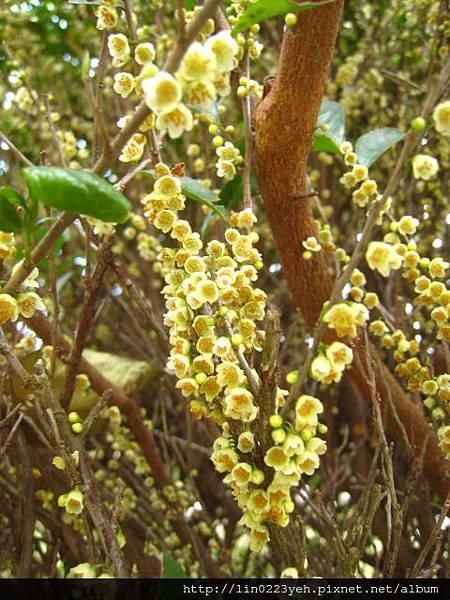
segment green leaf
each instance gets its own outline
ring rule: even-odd
[[[243,186],[243,176],[239,173],[231,180],[226,183],[220,192],[219,196],[221,203],[225,206],[227,210],[236,208],[242,201],[244,193]],[[259,194],[257,179],[255,175],[252,171],[250,179],[251,191],[253,197]]]
[[[231,209],[237,207],[242,200],[243,196],[243,179],[241,174],[237,174],[234,178],[226,183],[219,194],[219,198],[221,199],[222,203],[227,209]]]
[[[0,189],[0,231],[8,232],[8,233],[21,231],[22,227],[22,221],[14,206],[18,204],[24,205],[24,200],[21,195],[17,193],[14,189],[3,185]]]
[[[388,149],[404,138],[406,134],[395,128],[384,128],[380,129],[376,129],[359,137],[355,145],[355,151],[359,163],[368,167],[369,167]]]
[[[171,557],[169,553],[165,552],[163,555],[163,565],[162,578],[170,578],[177,579],[186,578],[187,576],[182,567]]]
[[[109,183],[105,180],[90,172],[81,170],[67,169],[56,167],[28,167],[23,170],[31,198],[60,210],[73,212],[93,217],[106,222],[120,223],[126,220],[130,205],[127,199]]]
[[[340,104],[325,99],[322,102],[317,122],[318,129],[316,131],[313,148],[314,152],[328,152],[336,154],[340,153],[339,147],[344,140],[345,126],[345,121],[344,112]],[[326,131],[321,130],[319,126],[327,123],[329,129]]]
[[[187,106],[193,113],[198,114],[202,114],[208,116],[213,123],[219,123],[220,117],[218,111],[218,106],[216,102],[212,102],[210,106],[206,108],[200,105],[192,105],[188,104]]]
[[[322,0],[317,2],[294,0],[257,0],[251,3],[238,20],[232,30],[232,33],[239,33],[250,27],[254,24],[259,23],[265,20],[293,12],[294,13],[316,8],[334,1],[335,0]]]
[[[207,187],[196,180],[188,177],[181,177],[181,185],[183,193],[189,198],[195,200],[199,202],[203,202],[204,200],[212,202],[217,202],[218,198],[217,194]]]

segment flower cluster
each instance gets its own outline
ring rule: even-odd
[[[348,301],[339,303],[333,306],[326,311],[323,317],[324,322],[328,325],[329,328],[334,329],[339,337],[343,337],[348,336],[354,338],[357,336],[357,327],[365,324],[369,317],[369,310],[362,304],[355,302]]]
[[[248,352],[261,350],[264,336],[256,324],[264,319],[266,294],[255,286],[262,263],[260,253],[254,246],[259,237],[252,230],[256,219],[250,208],[230,215],[230,225],[224,233],[225,241],[211,240],[205,247],[200,237],[179,214],[186,206],[179,178],[173,175],[165,165],[160,164],[155,168],[156,179],[153,191],[142,199],[145,215],[156,228],[176,241],[176,247],[161,246],[158,256],[166,285],[162,290],[166,303],[165,325],[169,327],[171,349],[167,367],[178,379],[176,386],[183,396],[190,399],[190,409],[197,418],[210,417],[222,426],[223,434],[215,441],[211,458],[218,472],[226,473],[225,482],[230,484],[238,502],[245,510],[242,522],[251,529],[251,549],[258,551],[268,540],[268,521],[284,527],[294,507],[289,489],[298,482],[302,473],[311,474],[319,464],[318,456],[325,451],[325,444],[315,436],[318,425],[318,415],[323,409],[319,400],[309,396],[302,396],[297,403],[297,417],[294,426],[277,415],[271,418],[273,446],[265,452],[264,465],[255,465],[255,449],[257,442],[252,431],[259,413],[254,393],[259,381],[257,372],[250,367],[245,357]],[[329,355],[337,371],[349,358],[342,355],[342,344],[331,347]],[[277,406],[283,405],[285,390],[277,389]],[[272,471],[274,476],[266,488],[260,487]],[[233,437],[233,423],[239,423],[240,433]]]
[[[166,284],[162,291],[166,299],[167,312],[164,323],[170,328],[171,354],[168,365],[178,378],[177,387],[185,397],[194,397],[190,406],[198,417],[211,413],[217,416],[234,418],[248,422],[254,419],[257,413],[252,394],[249,390],[247,378],[238,359],[238,353],[260,347],[261,333],[257,331],[256,321],[263,320],[266,296],[262,290],[253,287],[262,258],[253,245],[259,239],[255,233],[245,234],[256,220],[250,209],[230,216],[233,226],[225,232],[226,243],[211,241],[202,254],[203,242],[187,221],[179,218],[177,213],[184,209],[185,201],[179,178],[172,176],[165,165],[157,165],[158,176],[153,191],[142,200],[145,215],[155,227],[178,242],[179,249],[163,247],[158,256]]]
[[[274,445],[267,450],[264,456],[264,470],[254,464],[252,451],[256,443],[251,432],[245,431],[239,436],[237,446],[230,435],[224,435],[216,440],[212,457],[214,463],[219,471],[228,473],[224,481],[230,484],[234,495],[244,513],[241,522],[250,529],[250,549],[258,553],[270,539],[268,524],[273,523],[280,527],[286,527],[295,506],[291,496],[291,488],[297,486],[303,474],[311,475],[319,467],[319,456],[326,451],[326,443],[316,435],[325,432],[326,428],[318,423],[318,415],[324,410],[321,402],[313,396],[303,395],[298,398],[295,409],[295,421],[294,425],[277,414],[271,416],[269,420]],[[239,456],[240,451],[244,456]]]
[[[323,345],[318,354],[313,360],[311,364],[311,377],[315,380],[325,384],[329,384],[340,381],[345,370],[351,363],[353,359],[353,352],[346,344],[336,341],[329,345]]]
[[[156,125],[157,129],[167,129],[170,137],[177,138],[186,130],[191,130],[193,125],[193,118],[191,112],[182,101],[183,97],[188,104],[208,109],[217,97],[229,94],[229,74],[235,67],[237,63],[236,56],[238,52],[237,43],[228,31],[222,31],[208,38],[203,44],[197,41],[191,44],[183,59],[179,70],[175,77],[169,73],[162,71],[141,81],[141,85],[147,105],[157,116]]]
[[[34,268],[30,274],[23,282],[21,286],[21,291],[13,296],[7,293],[0,293],[0,326],[9,321],[14,322],[20,317],[29,318],[33,316],[36,310],[46,310],[45,304],[37,293],[29,290],[39,287],[39,283],[35,280],[38,276],[38,269]],[[12,271],[12,275],[20,268],[21,262],[14,264]],[[6,236],[11,236],[14,234],[6,234],[0,231],[0,238]]]

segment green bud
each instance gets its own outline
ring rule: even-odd
[[[276,429],[275,429],[271,432],[271,436],[273,440],[276,444],[281,444],[285,441],[286,437],[286,433],[284,429],[280,428]]]
[[[265,478],[265,477],[264,473],[260,470],[259,469],[255,469],[252,471],[251,480],[253,484],[258,485],[262,484]]]
[[[297,16],[293,13],[287,13],[285,17],[285,21],[286,25],[290,27],[294,27],[296,25],[297,21]]]
[[[426,120],[421,117],[416,117],[411,121],[410,125],[412,132],[417,133],[423,132],[426,127]]]
[[[312,432],[310,430],[306,429],[305,429],[301,431],[300,432],[299,434],[303,441],[306,442],[310,440],[313,436]]]
[[[297,383],[299,375],[299,370],[293,370],[287,374],[286,379],[287,382],[292,385],[296,383]]]
[[[80,422],[76,422],[72,424],[71,428],[73,432],[74,433],[78,434],[82,432],[83,430],[83,424]]]
[[[281,427],[283,423],[283,418],[278,414],[274,414],[269,417],[269,423],[272,428],[276,429]]]
[[[69,423],[78,423],[82,422],[82,419],[78,413],[73,411],[69,413],[67,418],[68,418]]]
[[[231,338],[231,342],[233,346],[238,346],[242,344],[244,340],[243,336],[240,334],[233,334]]]
[[[200,385],[202,384],[206,381],[207,377],[207,374],[203,372],[202,372],[195,374],[195,378],[196,382]]]

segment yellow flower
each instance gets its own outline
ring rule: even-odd
[[[184,90],[185,94],[185,100],[188,104],[196,106],[202,106],[207,109],[211,108],[211,103],[215,102],[217,96],[215,87],[211,82],[201,81],[194,81],[196,82],[191,82],[186,85]]]
[[[308,475],[312,475],[319,466],[320,462],[318,455],[312,452],[307,451],[298,457],[297,464],[301,471]]]
[[[159,115],[156,121],[156,127],[161,130],[167,129],[170,138],[175,139],[179,138],[183,133],[185,131],[191,131],[193,127],[193,119],[191,111],[183,104],[181,102],[178,106],[169,112],[165,112]]]
[[[117,12],[115,8],[111,7],[102,4],[94,11],[97,18],[96,28],[101,31],[105,29],[110,30],[116,26],[118,22],[118,17]]]
[[[192,230],[190,225],[188,221],[184,220],[177,220],[173,226],[171,233],[171,237],[181,242],[188,238],[192,235]],[[186,261],[189,257],[189,254],[187,252]]]
[[[191,378],[181,378],[176,384],[176,388],[181,390],[182,396],[187,397],[198,393],[199,389],[199,386],[195,379]]]
[[[236,173],[236,169],[234,163],[230,161],[219,159],[217,163],[217,176],[229,180],[233,179]]]
[[[317,437],[313,437],[306,442],[306,451],[314,453],[318,455],[323,455],[326,451],[327,447],[325,441]]]
[[[191,81],[208,81],[214,78],[216,66],[216,58],[213,52],[208,48],[203,46],[198,42],[193,42],[184,56],[180,69],[180,75],[185,79]]]
[[[435,124],[436,131],[450,137],[450,99],[441,103],[436,106],[433,112],[433,117]]]
[[[147,106],[157,114],[159,115],[172,112],[180,104],[182,95],[182,89],[180,83],[168,72],[161,71],[152,77],[142,81],[141,84]]]
[[[212,303],[217,301],[219,297],[219,291],[214,281],[208,280],[203,280],[198,283],[196,290],[196,294],[202,305],[207,302]]]
[[[198,340],[196,346],[196,351],[203,353],[212,353],[216,338],[214,335],[202,335]]]
[[[269,532],[268,528],[263,525],[258,525],[251,529],[250,536],[250,550],[253,552],[260,552],[264,547],[270,539]]]
[[[387,277],[391,269],[399,269],[402,264],[402,258],[396,251],[392,245],[384,242],[378,242],[374,241],[370,242],[366,254],[366,258],[368,265],[372,270],[376,270],[385,277]]]
[[[170,175],[166,175],[161,177],[156,180],[154,187],[154,192],[160,197],[167,199],[172,197],[181,194],[181,184],[179,178],[174,177]]]
[[[22,283],[22,287],[33,288],[38,288],[40,285],[36,280],[39,275],[38,267],[35,267]],[[13,266],[11,271],[13,276],[17,271],[23,264],[23,259]],[[1,245],[1,240],[0,243]]]
[[[263,320],[265,316],[265,302],[260,302],[252,301],[247,303],[243,306],[241,310],[242,316],[247,319],[256,320]]]
[[[186,261],[184,267],[188,274],[198,273],[205,273],[206,267],[204,260],[199,256],[190,256]]]
[[[312,252],[318,252],[321,250],[321,246],[313,235],[302,242],[303,247],[307,250],[311,251]]]
[[[7,260],[15,257],[16,253],[15,240],[14,233],[8,233],[0,231],[0,260]],[[14,267],[18,268],[19,263]]]
[[[416,231],[419,224],[419,220],[408,215],[404,215],[398,223],[398,228],[399,232],[405,235],[413,235]]]
[[[145,144],[145,138],[142,140],[141,134],[135,134],[122,149],[119,159],[120,161],[125,163],[129,162],[138,161],[142,156],[144,150]]]
[[[79,515],[83,510],[83,494],[78,488],[69,492],[66,497],[65,507],[66,511],[70,514]]]
[[[239,462],[237,453],[231,448],[225,447],[227,448],[221,448],[214,450],[211,456],[211,460],[219,473],[228,472],[232,471],[235,465]]]
[[[221,97],[225,97],[230,95],[231,91],[230,80],[230,74],[224,72],[219,74],[215,77],[213,81],[215,88],[217,92]]]
[[[240,152],[231,142],[227,141],[221,146],[216,149],[216,153],[219,158],[226,161],[233,161],[239,156]],[[243,212],[252,212],[250,208]]]
[[[215,376],[210,376],[203,382],[200,388],[200,391],[205,397],[208,402],[211,402],[221,393],[222,389],[218,382],[218,378]]]
[[[289,516],[286,511],[285,507],[277,506],[270,506],[265,517],[266,520],[272,522],[280,527],[286,527],[289,522]]]
[[[444,278],[446,270],[450,267],[449,262],[445,261],[440,257],[438,257],[431,260],[429,264],[428,268],[430,275],[434,278]]]
[[[257,221],[257,219],[251,208],[248,208],[236,214],[237,220],[237,227],[240,229],[251,229]]]
[[[202,354],[195,357],[192,363],[192,366],[195,372],[200,373],[212,374],[214,371],[214,363],[212,359],[212,354]]]
[[[423,154],[418,154],[412,159],[413,175],[417,179],[429,180],[437,174],[439,168],[439,164],[437,160],[433,157]]]
[[[280,470],[284,468],[289,462],[289,458],[286,452],[282,447],[278,446],[272,446],[266,453],[264,457],[264,461],[267,466],[271,467],[276,470]]]
[[[0,325],[1,325],[10,320],[14,322],[17,318],[19,314],[19,307],[17,301],[11,295],[7,294],[0,294]]]
[[[123,58],[128,56],[130,51],[129,43],[127,37],[122,34],[113,34],[108,36],[108,48],[110,55],[114,58]]]
[[[325,353],[328,359],[336,370],[343,371],[347,365],[351,364],[353,357],[353,353],[351,349],[346,345],[341,342],[337,341],[331,344],[326,348]]]
[[[172,211],[167,210],[163,210],[158,213],[154,223],[155,227],[166,233],[172,229],[177,220],[176,214]]]
[[[301,429],[308,426],[316,426],[318,421],[317,415],[323,412],[323,406],[320,400],[310,395],[301,395],[297,400],[295,409],[296,421],[296,428]]]
[[[209,316],[205,315],[198,315],[193,322],[193,326],[198,336],[202,336],[207,335],[213,331],[212,329],[214,322]]]
[[[224,361],[218,365],[216,369],[218,377],[218,383],[223,387],[234,388],[238,386],[243,383],[244,379],[244,375],[242,371],[238,365],[232,362]]]
[[[246,422],[250,422],[256,418],[258,410],[253,403],[253,395],[247,389],[240,387],[236,387],[229,391],[229,392],[224,399],[224,414],[228,417]]]
[[[123,98],[127,98],[134,88],[134,76],[127,72],[118,72],[114,77],[113,90]]]
[[[26,293],[22,293],[18,295],[17,300],[18,305],[20,314],[25,318],[29,318],[33,316],[36,310],[42,311],[46,308],[44,303],[38,295],[34,292],[28,292]]]
[[[254,436],[250,431],[246,431],[241,433],[238,438],[237,447],[239,451],[245,453],[250,452],[254,449],[255,445]]]
[[[283,444],[283,448],[286,453],[289,457],[300,454],[305,450],[303,439],[298,435],[294,433],[288,433]]]
[[[347,336],[356,337],[357,333],[356,326],[363,324],[368,317],[368,310],[362,305],[357,305],[354,303],[349,304],[345,303],[339,303],[327,311],[323,318],[324,322],[328,324],[331,329],[335,329],[338,336],[341,337]]]
[[[214,53],[216,61],[217,69],[222,72],[227,72],[232,71],[235,67],[237,62],[235,58],[239,50],[239,46],[228,30],[224,30],[210,37],[205,43],[205,47]]]
[[[225,357],[230,350],[231,348],[231,343],[230,339],[224,336],[218,337],[214,345],[213,352],[215,354],[220,357]]]
[[[147,42],[145,43],[141,43],[136,46],[135,51],[135,59],[138,64],[143,65],[151,64],[155,57],[155,49],[152,43]]]
[[[251,465],[241,462],[235,465],[230,474],[229,479],[230,480],[240,487],[245,486],[249,483],[251,479],[252,469]]]
[[[169,357],[167,364],[168,369],[176,374],[176,377],[179,379],[184,377],[188,373],[190,366],[190,362],[188,357],[182,354],[174,354]]]
[[[311,376],[314,380],[323,382],[325,378],[329,375],[332,367],[329,360],[321,353],[313,359],[310,370]]]
[[[257,514],[262,513],[269,507],[269,501],[266,491],[259,489],[257,489],[252,491],[248,500],[247,507],[250,511]]]

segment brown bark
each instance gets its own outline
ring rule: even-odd
[[[323,304],[329,297],[333,282],[322,253],[315,253],[310,261],[302,260],[302,243],[308,236],[317,235],[310,204],[307,196],[306,167],[313,140],[315,127],[328,75],[329,66],[337,35],[344,0],[338,0],[334,3],[300,14],[296,27],[285,30],[276,79],[270,91],[259,106],[255,118],[256,142],[256,167],[259,185],[264,201],[285,276],[293,296],[308,325],[313,326],[319,317]],[[427,448],[424,459],[424,471],[433,491],[445,498],[450,488],[448,472],[449,466],[441,453],[436,435],[431,431],[421,410],[404,391],[394,376],[384,364],[376,348],[370,348],[376,366],[377,386],[381,396],[387,427],[398,437],[402,437],[402,429],[396,418],[395,411],[407,433],[409,442],[417,456],[427,441]],[[348,375],[369,401],[367,377],[361,370],[352,367]],[[357,341],[354,348],[363,357],[361,343]],[[396,411],[391,410],[390,398]]]

